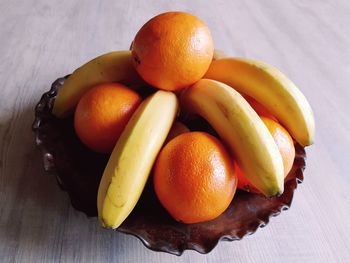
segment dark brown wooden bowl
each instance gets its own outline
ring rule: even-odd
[[[209,253],[221,239],[231,241],[240,239],[246,235],[254,233],[260,227],[264,227],[269,221],[269,217],[278,215],[282,210],[286,210],[290,207],[297,184],[302,182],[306,157],[304,149],[296,144],[296,155],[293,167],[285,181],[285,191],[280,197],[266,198],[260,195],[238,191],[229,207],[224,213],[214,220],[203,223],[185,225],[173,220],[159,202],[153,190],[152,180],[149,181],[137,205],[130,215],[117,231],[133,235],[140,239],[146,247],[153,250],[166,252],[180,256],[187,249],[195,250],[201,253]],[[35,109],[35,120],[32,127],[35,134],[36,143],[42,151],[44,166],[45,170],[55,175],[59,186],[68,193],[73,207],[91,217],[97,215],[96,201],[99,182],[109,156],[92,152],[81,144],[74,131],[72,117],[61,119],[54,117],[51,113],[57,92],[67,77],[57,79],[52,85],[51,89],[42,96]]]

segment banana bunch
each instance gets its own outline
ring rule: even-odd
[[[252,97],[269,110],[286,128],[295,140],[302,146],[307,146],[313,143],[315,131],[315,124],[312,110],[308,102],[305,97],[292,81],[288,79],[285,75],[275,68],[265,63],[254,60],[238,58],[223,58],[212,62],[204,78],[216,80],[224,83],[232,87],[241,93]]]
[[[180,104],[182,110],[200,115],[209,122],[234,156],[247,178],[260,192],[269,197],[282,194],[284,185],[284,171],[282,157],[272,136],[258,115],[241,94],[247,95],[252,97],[268,109],[289,132],[300,145],[307,146],[313,143],[315,130],[314,118],[310,105],[299,89],[281,72],[269,65],[258,61],[218,56],[211,64],[203,79],[184,90],[178,97],[172,92],[159,90],[144,100],[131,118],[118,141],[111,155],[100,182],[97,201],[98,214],[103,226],[114,229],[120,226],[134,208],[142,192],[156,158],[163,145],[176,118]],[[131,53],[127,51],[118,51],[103,55],[83,65],[70,76],[59,91],[53,109],[53,114],[61,119],[74,109],[82,95],[94,85],[109,82],[122,82],[128,85],[140,85],[144,84],[132,65]]]

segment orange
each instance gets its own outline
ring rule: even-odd
[[[74,120],[74,126],[77,135],[84,144],[91,149],[97,152],[106,153],[112,151],[118,139],[131,116],[141,102],[140,96],[134,91],[121,84],[115,83],[106,83],[108,84],[97,85],[87,92],[80,100],[75,111]]]
[[[211,34],[209,28],[200,19],[193,15],[182,12],[168,12],[159,15],[153,18],[143,25],[134,38],[132,46],[132,53],[134,65],[137,71],[144,80],[150,84],[160,89],[175,91],[190,85],[201,79],[206,72],[212,60],[214,50],[214,46]]]
[[[293,140],[290,135],[285,129],[284,127],[280,125],[277,121],[264,117],[260,117],[272,135],[277,145],[282,157],[284,168],[284,176],[286,177],[291,169],[292,168],[295,156],[295,149],[294,145]],[[238,188],[254,192],[259,192],[248,180],[243,173],[235,162],[235,168],[238,178]]]
[[[220,141],[214,137],[204,132],[188,132],[177,136],[173,139],[161,150],[154,167],[154,183],[155,191],[161,203],[173,218],[184,223],[194,223],[206,221],[213,219],[217,217],[224,212],[231,202],[235,193],[237,184],[237,180],[234,170],[233,162]]]

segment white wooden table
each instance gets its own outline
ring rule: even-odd
[[[87,1],[3,0],[0,4],[0,232],[0,262],[350,262],[350,51],[350,2],[346,0],[274,1],[143,1],[91,0]],[[57,77],[70,73],[77,67],[91,58],[108,51],[128,48],[139,27],[151,17],[161,12],[170,10],[181,10],[190,12],[202,18],[211,27],[216,47],[232,55],[261,59],[280,68],[299,86],[309,100],[314,110],[317,127],[316,144],[307,149],[308,157],[304,183],[298,187],[291,209],[272,219],[266,227],[240,241],[222,242],[208,255],[203,255],[188,250],[180,257],[149,251],[136,238],[101,229],[96,219],[89,219],[72,208],[66,194],[59,189],[54,178],[44,174],[40,153],[35,147],[31,128],[34,106],[42,94]]]

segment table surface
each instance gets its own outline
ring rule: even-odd
[[[350,262],[350,135],[350,88],[350,2],[345,0],[327,1],[318,0],[308,1],[175,1],[104,1],[100,0],[78,1],[13,0],[0,2],[0,164],[0,262],[282,262]],[[202,18],[211,28],[216,47],[231,55],[260,59],[278,67],[296,83],[309,100],[315,115],[317,130],[315,144],[307,149],[308,157],[304,183],[298,186],[291,209],[272,219],[266,227],[240,241],[222,242],[209,254],[203,255],[188,250],[180,257],[148,250],[134,237],[101,229],[95,218],[88,218],[72,208],[66,194],[59,189],[54,178],[44,172],[40,154],[34,145],[34,138],[31,128],[34,106],[42,94],[56,77],[66,75],[83,63],[98,55],[112,50],[127,49],[139,27],[152,16],[168,10],[188,11]]]

